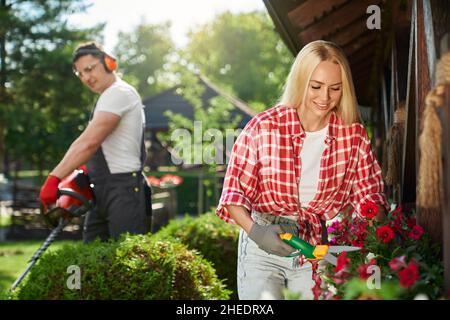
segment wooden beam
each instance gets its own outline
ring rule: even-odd
[[[379,1],[369,0],[360,0],[358,1],[352,1],[334,11],[323,19],[303,30],[299,35],[299,39],[304,43],[308,43],[314,40],[325,38],[338,30],[342,29],[354,21],[363,17],[369,17],[366,12],[368,6],[379,3]]]
[[[347,45],[356,38],[360,36],[364,33],[368,31],[366,24],[367,16],[363,16],[356,20],[341,30],[332,34],[328,37],[325,38],[325,39],[336,43],[341,46],[345,46]]]
[[[364,47],[375,43],[377,34],[376,32],[370,31],[372,32],[367,32],[365,33],[361,36],[355,39],[351,43],[346,46],[342,48],[346,54],[347,56],[351,56],[356,52]],[[375,51],[372,53],[375,54]]]
[[[276,10],[277,6],[274,6],[272,3],[273,0],[263,0],[268,12],[271,17],[277,31],[278,32],[288,48],[295,57],[301,48],[301,44],[294,40],[294,34],[290,33],[290,29],[288,25],[286,25],[286,19]]]
[[[316,19],[320,18],[327,13],[349,1],[347,0],[323,0],[319,1],[315,0],[307,0],[290,12],[288,13],[288,17],[293,25],[297,26],[302,29],[304,29],[315,22]]]
[[[371,74],[372,69],[373,65],[373,61],[370,59],[365,59],[367,60],[362,60],[356,64],[351,63],[350,67],[352,71],[352,75],[353,74],[356,76],[358,76],[362,74]]]
[[[351,65],[355,65],[359,63],[359,62],[363,60],[367,60],[374,61],[375,55],[375,46],[374,42],[373,44],[369,42],[368,44],[362,46],[358,49],[357,50],[352,52],[351,55],[348,55],[348,59]]]

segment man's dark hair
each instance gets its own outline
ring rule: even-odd
[[[90,55],[99,58],[103,65],[106,67],[104,64],[104,58],[106,54],[103,49],[102,46],[94,42],[89,42],[79,45],[75,50],[73,56],[72,62],[74,65],[76,61],[83,56]]]

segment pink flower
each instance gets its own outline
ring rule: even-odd
[[[390,268],[394,271],[397,271],[401,269],[402,268],[406,267],[406,257],[404,254],[403,256],[397,257],[392,259],[389,263]]]

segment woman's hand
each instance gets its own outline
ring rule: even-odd
[[[283,257],[287,256],[292,253],[296,251],[296,249],[289,245],[285,243],[280,239],[279,235],[285,232],[279,224],[273,224],[264,226],[253,223],[253,225],[248,236],[257,244],[259,248],[270,254],[272,254]]]

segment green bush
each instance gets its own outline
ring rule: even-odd
[[[214,213],[210,212],[196,217],[187,216],[182,219],[176,220],[172,220],[169,224],[154,235],[155,238],[163,240],[164,239],[173,238],[187,245],[189,249],[197,249],[208,261],[212,262],[218,277],[226,282],[227,288],[233,292],[232,299],[237,299],[237,255],[239,228],[235,225],[231,225],[226,223],[216,216]]]
[[[21,286],[17,296],[18,299],[140,299],[229,299],[229,293],[216,275],[211,265],[195,251],[188,250],[185,245],[175,242],[157,241],[149,235],[122,236],[121,241],[104,243],[97,241],[88,245],[78,244],[64,247],[60,250],[48,253],[43,256],[32,270],[26,283]],[[72,265],[80,266],[81,275],[81,289],[69,289],[67,283],[72,273],[68,273],[68,268]]]

